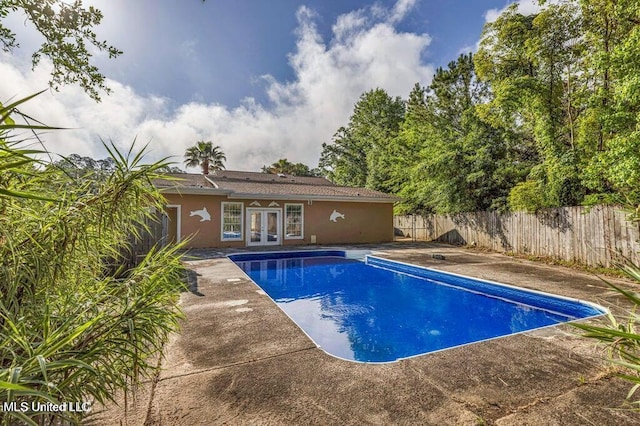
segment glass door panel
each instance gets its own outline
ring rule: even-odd
[[[276,209],[247,208],[247,227],[249,231],[247,239],[247,245],[277,245],[281,244],[281,209]]]
[[[279,216],[280,216],[278,211],[268,211],[264,213],[266,213],[267,217],[266,224],[267,222],[267,242],[277,244],[279,241]]]
[[[262,212],[258,210],[258,211],[250,211],[249,218],[250,222],[249,227],[250,232],[249,233],[250,243],[260,244],[262,240]]]

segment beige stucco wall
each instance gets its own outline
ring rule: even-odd
[[[316,235],[317,244],[364,243],[386,242],[393,240],[393,203],[336,202],[326,201],[313,201],[311,205],[305,204],[305,241],[309,244],[311,235]],[[334,223],[328,219],[334,210],[345,215],[343,219],[338,217]]]
[[[283,245],[311,244],[311,236],[315,235],[317,244],[373,243],[393,241],[393,203],[340,202],[328,201],[287,200],[272,199],[266,200],[242,199],[229,199],[225,196],[165,194],[168,205],[181,205],[181,238],[190,237],[189,247],[198,248],[223,247],[242,247],[246,245],[246,210],[252,202],[257,201],[265,208],[273,201],[277,202],[282,210],[282,227],[284,231],[284,203],[303,203],[304,213],[304,222],[303,239],[287,239],[282,235]],[[221,241],[221,201],[243,202],[245,211],[243,222],[245,234],[242,241]],[[190,216],[190,212],[204,208],[205,206],[211,217],[210,221],[201,222],[199,216]],[[338,217],[334,223],[329,219],[334,210],[344,215],[344,219]]]

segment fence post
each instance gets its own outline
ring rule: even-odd
[[[416,232],[416,218],[415,214],[412,214],[412,240],[413,242],[417,241]]]

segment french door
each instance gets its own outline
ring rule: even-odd
[[[260,245],[281,245],[281,209],[271,208],[247,208],[246,220],[247,238],[247,246]]]

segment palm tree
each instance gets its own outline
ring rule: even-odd
[[[291,174],[292,170],[293,170],[294,164],[290,162],[285,158],[284,159],[280,159],[276,162],[269,166],[263,166],[262,171],[263,173],[278,174],[278,173]]]
[[[211,141],[198,141],[195,145],[187,149],[185,153],[185,160],[184,162],[187,167],[193,167],[202,166],[202,173],[205,175],[209,174],[209,170],[217,171],[225,168],[223,161],[226,161],[226,157],[222,151],[220,146],[213,146]]]
[[[277,174],[281,173],[296,176],[320,176],[319,171],[315,169],[311,170],[308,166],[302,163],[293,163],[284,158],[285,159],[280,159],[269,166],[262,166],[262,173]]]

